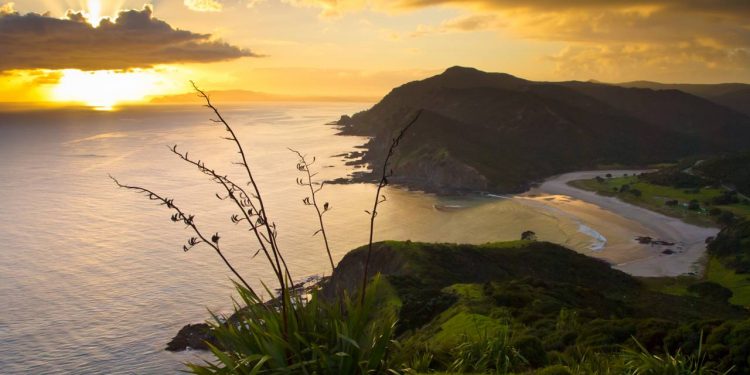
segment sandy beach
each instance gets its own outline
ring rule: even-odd
[[[583,253],[606,260],[615,268],[636,276],[676,276],[686,274],[701,274],[703,270],[702,260],[706,250],[705,239],[718,234],[718,229],[695,226],[674,218],[626,203],[614,197],[607,197],[569,186],[568,181],[592,178],[610,173],[617,176],[642,172],[635,170],[617,170],[601,171],[574,172],[553,177],[519,198],[529,204],[543,206],[551,210],[571,216],[603,237],[601,245]],[[641,244],[635,238],[639,236],[647,236],[674,244],[664,245]],[[671,250],[672,254],[664,254],[665,250]]]

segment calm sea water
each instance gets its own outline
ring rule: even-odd
[[[140,196],[116,188],[106,175],[112,174],[125,183],[141,185],[171,197],[185,210],[197,215],[197,224],[208,233],[220,232],[228,257],[249,281],[272,280],[261,258],[250,259],[257,248],[249,234],[230,223],[232,206],[213,197],[221,190],[195,169],[174,157],[165,146],[175,143],[209,165],[239,179],[242,175],[231,163],[237,155],[220,128],[207,121],[210,114],[198,106],[130,109],[115,112],[63,111],[0,114],[0,362],[0,369],[7,374],[158,374],[179,372],[184,362],[201,360],[197,353],[165,353],[164,346],[183,324],[204,321],[208,311],[229,312],[232,292],[228,271],[209,248],[197,247],[184,254],[180,247],[191,233],[168,219],[172,213]],[[320,237],[312,237],[317,222],[311,208],[301,205],[305,190],[296,185],[296,159],[287,146],[316,157],[321,180],[345,176],[352,171],[338,155],[364,143],[364,138],[337,136],[335,127],[324,125],[341,115],[368,108],[363,104],[270,104],[243,108],[225,108],[226,118],[234,125],[247,151],[266,200],[270,217],[279,225],[279,240],[295,277],[331,273]],[[540,238],[587,250],[593,239],[580,231],[580,224],[526,204],[522,200],[474,197],[446,198],[389,188],[377,222],[377,239],[403,239],[448,242],[481,242],[517,239],[523,230],[534,230]],[[349,250],[367,242],[368,216],[364,212],[372,202],[374,185],[327,185],[319,196],[334,207],[325,217],[336,261]],[[461,210],[447,212],[435,210],[434,205],[463,205]]]

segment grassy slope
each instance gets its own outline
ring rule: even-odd
[[[615,196],[624,201],[642,207],[670,216],[679,218],[689,223],[704,226],[712,226],[716,224],[705,210],[698,211],[690,210],[686,207],[687,203],[694,199],[699,201],[704,206],[702,202],[708,201],[722,194],[723,189],[707,188],[702,189],[698,192],[692,192],[687,189],[679,189],[665,186],[661,186],[641,181],[635,176],[607,178],[601,183],[594,179],[571,181],[569,185],[586,190],[593,191],[605,196]],[[642,195],[638,197],[628,192],[620,192],[615,190],[626,184],[641,191]],[[664,202],[674,199],[678,200],[679,204],[673,207],[667,206]],[[740,205],[731,205],[732,208],[740,211],[748,208]],[[723,209],[728,206],[716,206]]]
[[[746,306],[750,306],[750,275],[736,273],[735,271],[723,265],[721,261],[715,258],[709,260],[705,279],[719,284],[731,290],[733,295],[729,302],[739,305]]]

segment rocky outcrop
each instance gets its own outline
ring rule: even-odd
[[[208,350],[209,346],[205,343],[209,342],[213,345],[217,345],[216,339],[211,332],[207,323],[199,323],[197,324],[189,324],[183,327],[167,345],[165,350],[170,351],[183,351],[188,349],[201,350]]]
[[[453,194],[465,192],[487,191],[489,181],[474,168],[448,155],[438,158],[428,155],[421,155],[413,159],[399,165],[391,181],[415,189],[438,194]]]
[[[336,267],[332,275],[321,290],[319,295],[329,299],[347,293],[352,296],[362,285],[364,267],[367,251],[367,246],[363,246],[346,254]],[[373,251],[370,255],[370,262],[368,270],[368,275],[372,276],[377,274],[390,275],[401,275],[407,271],[405,262],[400,251],[388,245],[387,241],[373,244]]]

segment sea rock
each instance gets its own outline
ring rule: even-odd
[[[203,323],[185,325],[167,345],[165,350],[170,351],[181,351],[189,349],[202,350],[208,350],[209,348],[207,342],[217,346],[217,341],[211,332],[208,324]]]

